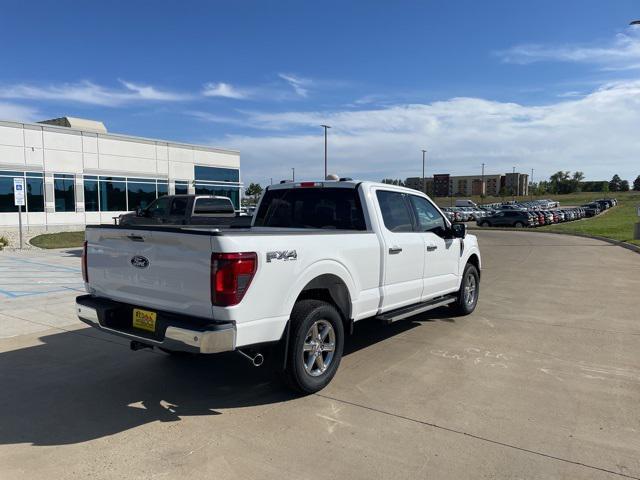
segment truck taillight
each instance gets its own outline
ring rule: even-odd
[[[211,300],[213,305],[220,306],[231,306],[239,303],[248,289],[257,269],[257,255],[255,252],[221,253],[213,252],[211,258]]]
[[[83,248],[81,260],[82,270],[82,276],[84,283],[88,283],[89,280],[88,275],[87,252],[88,248],[88,242],[85,240],[83,243]]]

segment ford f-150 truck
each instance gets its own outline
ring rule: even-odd
[[[168,353],[186,352],[208,354],[237,350],[258,365],[269,351],[288,384],[305,393],[321,390],[334,377],[342,356],[346,333],[353,332],[353,323],[371,318],[391,322],[446,305],[462,316],[473,311],[478,301],[481,259],[476,236],[467,235],[464,224],[453,224],[425,194],[405,188],[377,183],[350,180],[288,183],[267,187],[249,228],[216,229],[202,226],[87,226],[82,261],[83,277],[88,294],[77,298],[78,318],[96,328],[131,340],[132,349],[157,347]]]

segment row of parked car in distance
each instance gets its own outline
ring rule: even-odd
[[[601,199],[576,207],[567,207],[561,208],[558,201],[547,199],[540,199],[531,201],[496,203],[479,206],[469,200],[458,200],[455,207],[446,207],[442,209],[451,222],[465,222],[474,221],[480,226],[533,227],[577,220],[587,217],[592,217],[613,206],[617,205],[617,199]]]

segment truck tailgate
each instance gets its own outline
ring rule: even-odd
[[[86,234],[88,245],[88,274],[91,293],[138,306],[207,318],[212,318],[210,279],[211,237],[205,234],[192,234],[181,231],[167,231],[87,227]]]

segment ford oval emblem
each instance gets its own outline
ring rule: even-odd
[[[147,268],[149,265],[149,261],[146,257],[139,255],[137,255],[132,257],[130,261],[133,266],[137,268]]]

